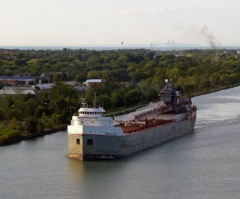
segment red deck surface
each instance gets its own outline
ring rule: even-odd
[[[170,120],[160,120],[152,119],[154,120],[150,120],[142,121],[142,123],[138,123],[130,122],[126,123],[126,126],[125,123],[122,123],[118,125],[117,126],[121,127],[123,131],[123,133],[131,133],[143,130],[147,128],[151,128],[152,127],[161,125],[166,124],[174,121]]]

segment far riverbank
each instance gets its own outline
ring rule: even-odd
[[[44,132],[34,134],[22,135],[19,139],[13,140],[8,140],[4,142],[0,142],[0,146],[12,144],[20,142],[23,140],[31,139],[43,136],[48,134],[55,133],[59,131],[65,130],[67,129],[67,125],[62,125],[62,126],[55,128],[42,131]],[[139,104],[136,106],[128,108],[123,108],[119,109],[116,111],[108,111],[103,115],[113,117],[130,113],[135,111],[138,109],[147,105],[146,103],[141,103],[143,104]],[[240,86],[240,83],[236,84],[234,84],[229,86],[225,86],[217,88],[209,89],[201,92],[193,93],[194,94],[183,96],[186,97],[194,97],[211,93],[235,87]]]
[[[51,129],[45,130],[43,132],[34,134],[22,135],[20,138],[13,141],[14,140],[8,140],[4,142],[0,142],[0,146],[12,144],[20,142],[23,140],[31,139],[43,136],[49,134],[55,133],[59,131],[65,130],[67,129],[67,125],[63,125],[63,126]]]
[[[145,106],[149,104],[145,103],[141,103],[143,104],[139,104],[136,106],[128,108],[123,108],[119,109],[116,111],[109,111],[105,114],[103,115],[107,116],[111,116],[112,117],[127,114],[135,111],[140,108]],[[240,86],[240,83],[231,85],[227,86],[224,86],[216,88],[208,89],[203,91],[190,94],[184,95],[182,96],[185,97],[192,97],[190,98],[196,97],[198,96],[207,94],[219,91],[232,88],[239,86]]]

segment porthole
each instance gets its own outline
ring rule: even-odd
[[[76,144],[80,145],[78,144],[80,144],[80,139],[76,139]]]
[[[93,145],[93,139],[87,139],[87,145]]]

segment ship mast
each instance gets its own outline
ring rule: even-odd
[[[86,102],[86,98],[81,98],[81,103],[83,108],[86,108],[87,104]]]
[[[93,107],[96,108],[96,92],[93,93],[94,97],[94,100]]]

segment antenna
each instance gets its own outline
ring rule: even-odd
[[[86,102],[86,98],[81,98],[81,103],[83,108],[86,108],[87,103]]]
[[[174,88],[174,82],[175,84],[174,73],[173,75],[173,90]]]
[[[96,108],[96,92],[93,93],[94,97],[94,100],[93,107]]]

